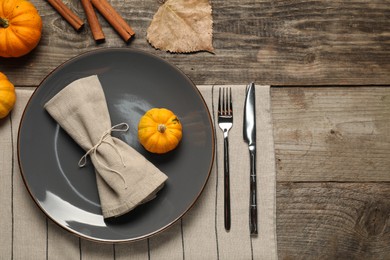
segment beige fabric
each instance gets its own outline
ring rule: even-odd
[[[197,202],[182,219],[167,230],[149,239],[123,244],[99,244],[76,237],[54,224],[42,214],[28,194],[21,178],[17,161],[17,134],[20,118],[32,90],[17,89],[18,100],[15,108],[10,117],[0,122],[0,178],[1,182],[0,197],[0,220],[1,234],[0,255],[6,259],[46,259],[88,259],[193,259],[253,259],[267,260],[277,259],[277,253],[275,203],[275,168],[269,86],[256,86],[257,143],[258,147],[257,156],[259,231],[259,236],[252,239],[249,235],[249,154],[247,146],[242,137],[243,108],[245,92],[245,85],[232,85],[234,101],[234,125],[230,133],[230,154],[232,209],[232,228],[229,233],[225,231],[223,221],[223,141],[222,134],[216,123],[216,117],[218,86],[198,86],[214,120],[216,143],[216,154],[213,168],[208,183]]]
[[[0,120],[0,147],[1,153],[5,156],[0,156],[0,179],[1,183],[0,196],[0,221],[1,233],[0,238],[1,242],[0,247],[0,259],[44,259],[46,252],[45,246],[46,242],[46,232],[44,232],[46,227],[46,220],[45,216],[38,208],[30,197],[23,182],[18,165],[17,154],[17,139],[19,123],[24,109],[32,93],[32,90],[17,90],[17,102],[10,116],[4,119]],[[12,145],[8,147],[7,143]]]
[[[118,130],[111,122],[104,93],[98,77],[94,75],[74,81],[63,89],[45,104],[45,108],[49,113],[59,124],[89,155],[95,169],[99,195],[102,211],[104,218],[120,216],[132,210],[138,205],[155,197],[156,192],[159,191],[168,177],[136,151],[123,141],[110,135],[111,131]]]

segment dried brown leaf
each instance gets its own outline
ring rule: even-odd
[[[186,53],[200,51],[206,51],[213,52],[212,39],[212,9],[208,0],[168,0],[160,6],[153,19],[147,31],[147,39],[151,45],[158,49],[178,53]]]

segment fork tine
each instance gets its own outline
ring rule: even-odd
[[[230,96],[230,104],[229,102],[230,106],[229,113],[231,115],[233,115],[233,111],[232,100],[232,92],[231,88],[229,88]]]
[[[227,89],[223,88],[223,99],[222,97],[223,103],[223,115],[226,115],[227,108],[226,97],[226,92],[225,90]]]
[[[224,90],[224,115],[228,115],[228,108],[229,110],[228,105],[228,92],[226,88],[222,89]]]
[[[221,100],[221,88],[219,88],[218,104],[218,115],[221,115],[222,111]]]
[[[218,115],[223,116],[233,116],[232,94],[232,90],[231,87],[221,87],[219,88],[218,103]]]

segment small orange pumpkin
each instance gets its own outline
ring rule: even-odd
[[[166,153],[176,148],[182,138],[182,126],[177,116],[171,111],[167,109],[163,108],[153,108],[145,113],[145,115],[141,117],[138,127],[138,137],[140,142],[146,150],[150,152],[159,154]]]
[[[16,95],[14,86],[3,73],[0,72],[0,119],[6,117],[12,109],[13,108],[16,101]]]
[[[36,47],[41,37],[42,27],[42,20],[37,10],[33,4],[26,0],[6,0],[0,2],[0,57],[19,57],[28,53]]]

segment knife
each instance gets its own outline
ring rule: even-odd
[[[256,128],[255,105],[255,84],[252,82],[247,86],[246,91],[246,96],[244,106],[244,112],[243,133],[244,141],[248,143],[250,159],[250,194],[249,217],[250,235],[257,235],[258,232],[257,227],[257,207],[256,168]]]

